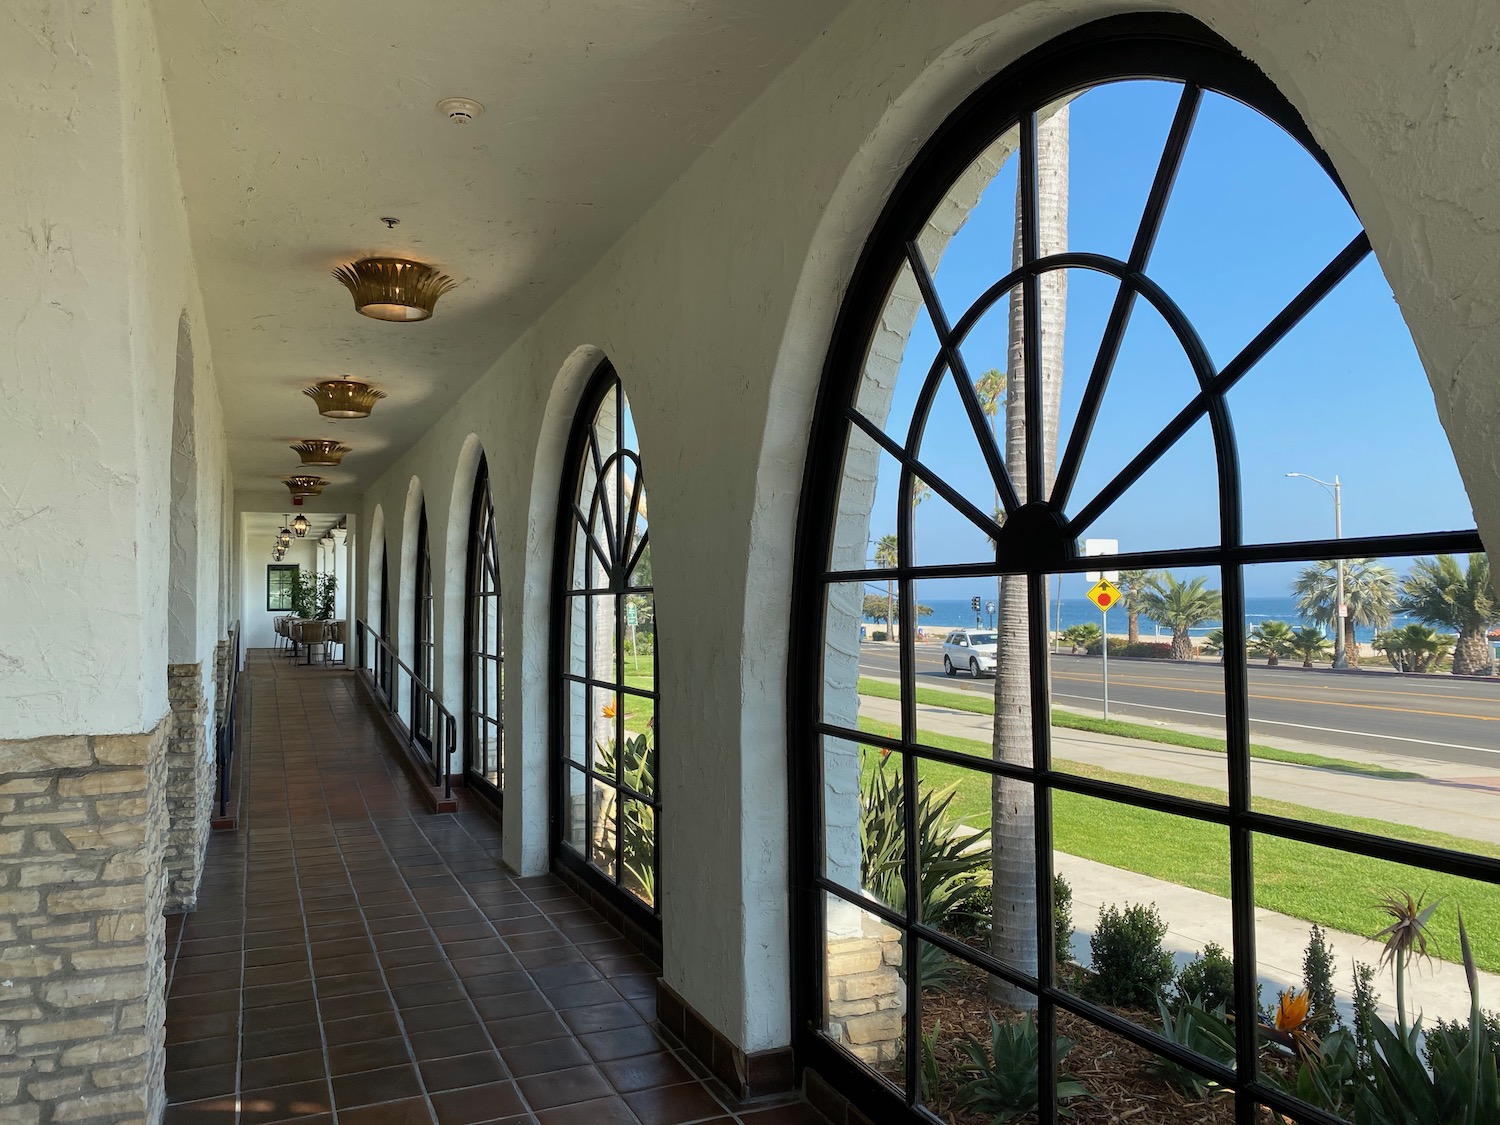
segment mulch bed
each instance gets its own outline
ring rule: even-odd
[[[1057,1012],[1058,1032],[1076,1044],[1063,1060],[1063,1071],[1087,1087],[1092,1097],[1066,1102],[1072,1121],[1086,1125],[1234,1125],[1233,1099],[1220,1093],[1199,1101],[1184,1096],[1152,1070],[1156,1055],[1068,1012]],[[940,1022],[939,1037],[934,1052],[941,1073],[954,1075],[967,1060],[959,1045],[969,1033],[988,1045],[990,1013],[1002,1020],[1016,1018],[1016,1013],[990,1003],[986,974],[964,972],[945,991],[923,990],[921,1018],[923,1032],[929,1034]],[[987,1125],[991,1119],[985,1114],[955,1105],[956,1084],[944,1080],[930,1109],[952,1125]],[[1120,1011],[1122,1015],[1146,1025],[1156,1025],[1155,1013]],[[1034,1122],[1036,1116],[1028,1114],[1014,1119],[1018,1122]]]

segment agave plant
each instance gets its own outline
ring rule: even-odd
[[[988,829],[966,830],[959,819],[949,814],[959,786],[955,783],[938,790],[919,785],[915,822],[918,835],[921,922],[949,933],[976,884],[982,882],[990,861]],[[896,911],[904,911],[907,900],[904,876],[905,802],[901,772],[882,757],[867,777],[861,821],[863,886],[869,893]],[[934,944],[922,943],[921,981],[926,986],[942,987],[953,974],[947,954]]]
[[[1039,1033],[1034,1014],[1028,1013],[1022,1020],[1001,1023],[990,1014],[991,1042],[987,1045],[970,1034],[962,1045],[967,1061],[961,1068],[962,1079],[958,1093],[958,1103],[989,1115],[992,1125],[998,1125],[1038,1109],[1039,1089]],[[1088,1096],[1088,1090],[1069,1075],[1059,1071],[1055,1094],[1059,1102]],[[1058,1066],[1074,1045],[1073,1041],[1060,1037],[1056,1040],[1056,1058]],[[1069,1116],[1067,1109],[1059,1107],[1060,1115]]]
[[[1223,1006],[1207,1007],[1190,997],[1171,1006],[1160,996],[1157,1001],[1163,1036],[1170,1042],[1193,1051],[1229,1068],[1234,1068],[1236,1055],[1236,1040],[1233,1026]],[[1219,1083],[1190,1068],[1160,1056],[1153,1064],[1154,1072],[1186,1096],[1201,1099],[1226,1089]]]

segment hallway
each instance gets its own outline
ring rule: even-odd
[[[741,1104],[653,1025],[656,969],[553,877],[513,879],[499,867],[500,833],[494,822],[465,803],[457,815],[426,815],[389,754],[350,674],[294,667],[270,650],[255,650],[241,678],[240,831],[212,838],[197,911],[168,923],[167,1125],[245,1125],[296,1120],[306,1125],[467,1125],[484,1122],[680,1125],[691,1122],[797,1125],[823,1120],[791,1098]]]

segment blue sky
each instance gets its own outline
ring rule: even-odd
[[[1240,454],[1247,542],[1331,536],[1333,500],[1323,488],[1284,475],[1292,470],[1343,482],[1344,533],[1351,536],[1473,527],[1473,516],[1433,406],[1430,388],[1398,308],[1372,255],[1242,381],[1229,397]],[[1359,231],[1358,218],[1315,162],[1285,133],[1255,112],[1216,94],[1204,100],[1148,271],[1193,321],[1216,364],[1224,364]],[[1130,82],[1095,88],[1075,100],[1070,114],[1070,249],[1127,255],[1180,90],[1163,82]],[[1070,507],[1081,508],[1197,390],[1191,369],[1162,317],[1138,301]],[[1217,540],[1217,499],[1211,438],[1205,421],[1193,430],[1090,530],[1090,535],[1119,539],[1123,551],[1202,545]],[[951,320],[1009,267],[1014,219],[1015,159],[1011,159],[987,190],[939,264],[935,280]],[[1116,289],[1108,277],[1070,270],[1060,450],[1066,441]],[[953,385],[938,394],[920,456],[986,511],[993,505],[992,489]],[[937,497],[917,509],[919,564],[985,559],[986,538]],[[886,429],[904,439],[914,400],[935,351],[935,338],[924,314],[912,331]],[[984,316],[962,348],[972,375],[1006,364],[1007,310],[1003,301]],[[894,529],[895,462],[884,461],[870,530],[874,539]],[[1247,574],[1247,594],[1284,594],[1292,567],[1266,567]]]

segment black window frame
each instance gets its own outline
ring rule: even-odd
[[[390,590],[387,545],[383,539],[380,568],[381,588],[380,592],[378,633],[384,644],[377,646],[375,654],[377,683],[386,700],[392,701],[394,661],[389,646],[391,642],[388,630],[391,619],[390,600]]]
[[[434,715],[432,700],[424,689],[432,690],[435,648],[433,614],[434,600],[427,514],[424,500],[420,508],[414,568],[412,623],[413,637],[411,682],[409,686],[410,728],[411,737],[430,753],[433,735]]]
[[[609,458],[602,457],[592,435],[594,421],[609,395],[616,395],[616,454],[635,461],[635,491],[645,494],[640,454],[624,441],[625,392],[613,364],[603,360],[587,384],[574,417],[564,457],[555,539],[552,617],[551,771],[550,832],[552,861],[578,877],[650,939],[647,945],[659,951],[662,935],[661,834],[662,830],[659,675],[653,675],[650,691],[623,685],[625,616],[622,610],[626,592],[655,596],[654,586],[626,586],[627,579],[649,544],[649,526],[629,559],[612,543],[586,545],[596,559],[601,551],[609,555],[610,587],[582,595],[588,619],[584,633],[593,635],[593,597],[604,592],[616,597],[614,652],[619,684],[592,677],[592,651],[587,654],[586,676],[578,678],[570,670],[569,604],[580,594],[574,590],[571,577],[575,529],[589,524],[579,497],[589,464],[595,469],[595,492]],[[623,851],[617,826],[614,876],[609,878],[566,840],[565,805],[571,773],[577,770],[568,753],[569,725],[569,684],[577,683],[601,689],[615,693],[617,699],[630,695],[651,699],[654,784],[650,795],[627,788],[620,779],[624,756],[617,753],[614,788],[631,799],[643,801],[654,810],[654,902],[649,906],[623,887]],[[631,496],[631,519],[621,528],[610,527],[606,538],[630,538],[635,525],[636,497]],[[624,745],[624,705],[615,712],[616,747]],[[624,511],[626,499],[618,473],[612,512]],[[592,810],[592,749],[588,751],[585,788]],[[659,629],[655,627],[654,659],[660,656]]]
[[[504,788],[504,664],[503,597],[499,571],[498,538],[486,456],[481,452],[476,472],[470,514],[465,593],[465,659],[464,704],[465,726],[464,769],[465,784],[488,800],[497,810],[501,807]],[[481,753],[481,727],[493,728],[495,751],[494,772],[498,781],[490,781],[489,759]],[[488,676],[494,676],[497,713],[491,716],[486,710]],[[495,635],[489,635],[486,602],[494,600]]]
[[[1193,424],[1207,416],[1213,426],[1220,487],[1220,543],[1214,547],[1117,555],[1115,568],[1214,566],[1222,573],[1229,803],[1222,809],[1052,770],[1046,664],[1046,577],[1094,569],[1099,561],[1082,558],[1067,517],[1046,510],[1051,498],[1067,499],[1064,468],[1073,450],[1058,446],[1059,486],[1047,502],[1022,507],[1006,496],[1007,522],[995,535],[1004,562],[921,567],[913,563],[911,504],[896,504],[900,551],[896,567],[836,571],[829,566],[845,452],[867,351],[898,270],[909,264],[923,284],[914,241],[958,177],[1002,132],[1021,125],[1020,176],[1032,194],[1028,262],[992,288],[1026,286],[1035,310],[1036,278],[1047,268],[1102,264],[1100,256],[1071,253],[1038,259],[1035,234],[1035,111],[1061,97],[1114,79],[1163,79],[1244,102],[1287,130],[1343,191],[1334,169],[1284,95],[1230,45],[1190,17],[1152,14],[1111,17],[1067,33],[1008,66],[963,102],[935,132],[902,176],[869,236],[841,304],[822,372],[806,460],[795,553],[789,686],[794,1045],[799,1068],[812,1066],[873,1120],[933,1122],[936,1118],[917,1106],[920,1020],[907,1019],[904,1091],[886,1083],[823,1035],[825,896],[843,898],[905,934],[944,949],[1035,993],[1039,999],[1040,1123],[1056,1122],[1055,1014],[1065,1010],[1234,1088],[1238,1121],[1254,1121],[1262,1104],[1307,1121],[1336,1122],[1253,1076],[1256,1021],[1239,1020],[1235,1069],[1215,1066],[1056,985],[1052,925],[1051,792],[1069,791],[1221,825],[1228,829],[1236,989],[1242,1005],[1257,994],[1252,849],[1255,836],[1278,837],[1500,884],[1500,861],[1252,811],[1242,570],[1257,563],[1484,551],[1476,530],[1254,544],[1242,542],[1238,460],[1225,395],[1239,378],[1372,250],[1363,231],[1230,363],[1216,369],[1203,350],[1189,358],[1210,372],[1198,414],[1167,427],[1073,523],[1084,524],[1103,511]],[[974,769],[1035,784],[1038,978],[1030,982],[917,920],[914,895],[902,914],[858,895],[823,875],[822,737],[831,736],[898,751],[905,767],[907,880],[916,869],[916,761],[944,759],[907,741],[850,731],[822,721],[825,593],[833,582],[896,582],[902,620],[913,620],[917,578],[994,576],[1025,575],[1029,603],[1034,769],[985,761]],[[903,727],[916,730],[912,634],[900,631]],[[941,475],[915,471],[916,455],[864,429],[900,465],[903,496],[917,477],[938,492]],[[1115,262],[1109,271],[1143,298],[1149,280],[1139,268]],[[943,351],[949,332],[930,284],[924,297]],[[1090,382],[1077,426],[1098,404],[1103,388]],[[1040,456],[1029,457],[1029,496],[1040,495]],[[907,1013],[917,1012],[918,973],[907,973]],[[1186,136],[1168,142],[1162,165],[1179,158]],[[1100,353],[1124,332],[1112,322]],[[1029,360],[1025,379],[1039,378],[1037,361]],[[1030,319],[1025,338],[1039,338]]]

